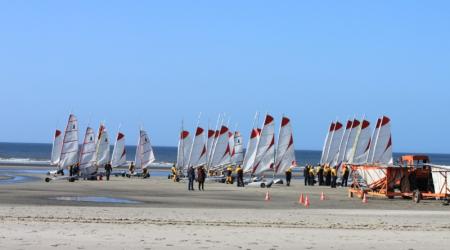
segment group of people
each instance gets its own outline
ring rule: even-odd
[[[236,176],[237,184],[238,187],[244,187],[244,182],[243,178],[244,174],[243,169],[239,164],[234,171],[235,171]],[[228,184],[233,184],[234,182],[233,175],[232,177],[233,169],[233,165],[232,167],[231,165],[226,168],[226,178],[225,183]]]
[[[82,176],[85,179],[97,179],[97,171],[94,172],[88,175],[86,174],[82,174],[81,172],[80,163],[75,163],[77,164],[70,165],[68,169],[69,171],[69,176],[72,177],[78,177]],[[112,166],[110,162],[108,162],[104,165],[106,180],[108,181],[110,180],[110,176],[112,171]],[[58,170],[57,173],[58,174],[64,175],[64,171],[61,169],[62,170]],[[98,177],[102,178],[102,174]]]
[[[195,170],[193,166],[190,166],[187,171],[188,183],[188,190],[193,191],[194,191],[194,181],[197,180],[198,184],[198,190],[204,191],[204,184],[206,177],[206,171],[204,167],[202,166],[197,167],[197,171],[195,171]],[[196,174],[195,172],[196,172],[198,173]]]
[[[306,165],[304,169],[304,178],[305,186],[314,186],[316,182],[321,186],[329,186],[332,188],[336,188],[337,184],[338,170],[336,166],[332,167],[328,165],[319,165],[315,167],[311,165]],[[348,180],[350,172],[349,167],[343,164],[341,168],[342,176],[340,185],[343,187],[347,187]],[[318,180],[316,181],[316,175]]]
[[[127,177],[130,177],[134,175],[135,173],[135,167],[134,162],[131,162],[128,168],[128,173]],[[150,174],[147,168],[142,168],[142,173],[141,177],[145,179],[150,177]]]
[[[188,180],[188,190],[193,192],[194,188],[194,181],[198,182],[198,190],[204,191],[204,186],[207,175],[207,172],[204,166],[200,166],[195,168],[191,165],[187,170],[186,176]],[[237,187],[244,187],[244,178],[243,180],[244,174],[243,169],[239,164],[234,170],[232,165],[226,167],[222,173],[225,177],[225,184],[233,184],[234,182],[233,171],[236,175]],[[182,175],[181,171],[177,168],[175,164],[171,168],[171,173],[168,178],[175,182],[179,182],[180,178]],[[211,176],[215,176],[216,173],[210,171],[209,174]]]

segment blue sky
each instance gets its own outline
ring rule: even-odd
[[[183,117],[187,128],[194,127],[199,112],[203,112],[202,125],[215,124],[219,112],[230,114],[232,128],[237,123],[240,130],[247,136],[255,111],[272,113],[278,119],[284,112],[293,119],[296,149],[321,149],[327,128],[331,120],[338,118],[342,120],[364,115],[372,121],[384,114],[392,118],[394,151],[433,152],[449,153],[450,125],[450,3],[445,1],[169,1],[0,1],[0,102],[1,108],[0,141],[17,142],[50,142],[55,126],[63,127],[70,109],[77,115],[83,129],[89,123],[95,127],[103,120],[113,133],[121,123],[129,144],[134,144],[141,124],[148,130],[155,145],[176,145],[180,122]]]

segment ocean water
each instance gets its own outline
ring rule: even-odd
[[[31,164],[42,164],[44,165],[49,163],[52,144],[22,143],[0,143],[0,163]],[[321,151],[313,150],[296,150],[295,153],[298,164],[302,166],[308,164],[316,164],[319,162],[321,155]],[[167,162],[172,163],[176,161],[177,149],[176,147],[166,147],[154,146],[155,155],[157,162]],[[423,153],[431,157],[431,162],[435,164],[450,165],[450,154],[443,154]],[[127,146],[127,160],[132,161],[133,162],[136,148],[135,146]],[[411,153],[394,153],[394,159],[398,159],[399,156]]]

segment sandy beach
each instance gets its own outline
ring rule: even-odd
[[[447,249],[450,242],[450,208],[439,201],[426,201],[416,204],[409,200],[370,199],[366,205],[356,198],[348,198],[346,188],[331,189],[327,187],[306,187],[297,179],[291,187],[276,185],[269,189],[253,188],[239,188],[234,185],[207,182],[206,191],[187,191],[187,183],[174,183],[162,177],[154,177],[146,180],[115,177],[110,181],[79,181],[72,183],[65,181],[43,182],[44,175],[28,174],[33,177],[32,181],[14,184],[0,185],[0,248],[5,249],[150,249],[178,249],[182,247],[186,249],[349,249],[431,249]],[[310,209],[299,205],[298,199],[301,192],[309,196],[311,203]],[[272,201],[264,201],[266,191],[270,192]],[[326,200],[320,201],[320,192],[325,194]]]

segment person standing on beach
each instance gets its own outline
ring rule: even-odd
[[[309,183],[309,167],[307,164],[304,168],[304,173],[303,171],[304,177],[304,183],[306,187]]]
[[[193,167],[191,166],[190,166],[187,171],[188,181],[188,190],[190,190],[194,191],[193,182],[194,184],[195,176],[195,171]]]
[[[226,176],[227,174],[226,180],[226,184],[231,184],[233,183],[232,178],[233,167],[230,165],[229,165],[226,170]]]
[[[198,189],[204,191],[204,184],[206,176],[206,174],[205,170],[203,166],[201,166],[197,168],[197,177],[198,185]]]
[[[111,172],[112,170],[112,166],[110,162],[106,163],[104,167],[105,169],[106,180],[109,181]]]
[[[176,182],[177,180],[177,170],[175,165],[174,163],[171,169],[172,177],[173,182]]]
[[[343,174],[341,186],[344,187],[344,184],[346,188],[347,186],[347,184],[349,176],[349,167],[345,165],[344,165],[343,169],[344,173]]]
[[[331,176],[330,169],[329,165],[325,165],[324,171],[325,177],[325,184],[326,186],[330,186],[331,184]]]
[[[73,165],[70,165],[69,168],[69,176],[73,176],[73,167],[74,169]]]
[[[318,165],[318,180],[319,186],[322,186],[324,183],[323,174],[324,170],[323,172],[323,167],[320,165]]]
[[[336,188],[337,172],[336,167],[333,167],[331,170],[331,179],[332,177],[331,184],[331,188]]]
[[[310,166],[309,169],[309,184],[310,186],[314,186],[315,178],[315,172],[313,166]]]
[[[292,176],[292,169],[290,168],[285,172],[286,178],[286,186],[290,186],[290,184]]]
[[[237,168],[236,167],[237,181],[237,186],[240,187],[244,187],[243,174],[243,170],[241,166],[239,164]]]

